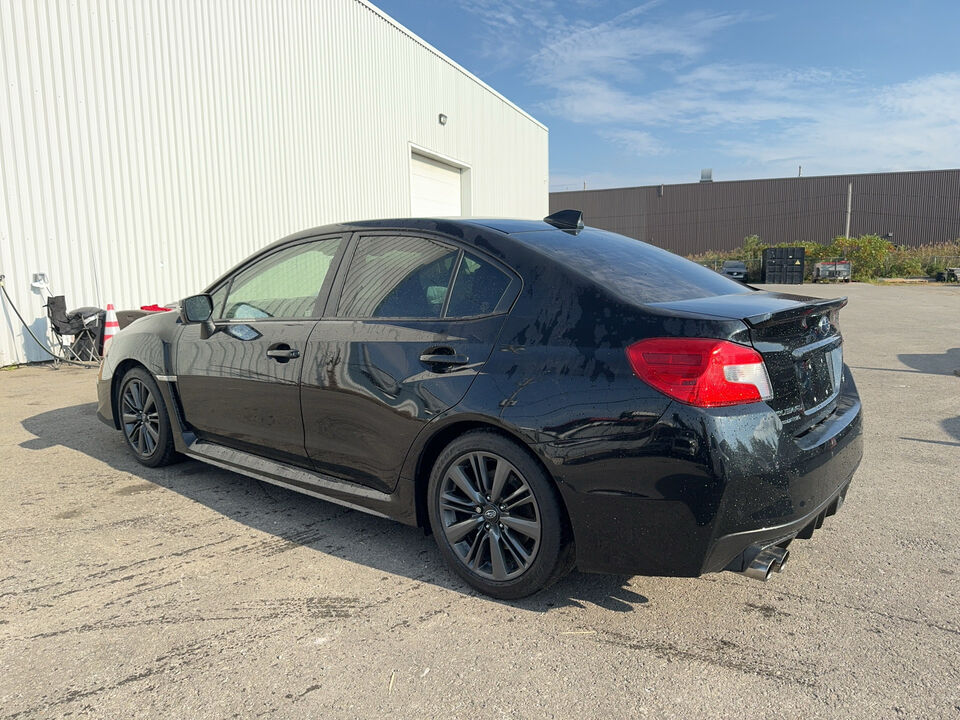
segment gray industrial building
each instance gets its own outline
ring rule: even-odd
[[[548,130],[543,124],[365,0],[230,0],[218,2],[0,0],[0,271],[13,304],[0,299],[0,366],[49,358],[22,326],[17,311],[40,339],[47,335],[46,294],[65,295],[69,308],[115,304],[119,310],[168,303],[198,291],[248,254],[289,233],[333,222],[391,217],[479,215],[536,218],[546,214],[548,189]]]
[[[960,169],[693,183],[550,193],[550,212],[566,208],[582,209],[585,223],[636,238],[684,255],[738,248],[746,236],[757,235],[768,244],[804,241],[828,242],[845,233],[849,206],[850,235],[875,234],[890,237],[893,242],[910,246],[952,241],[960,237]]]

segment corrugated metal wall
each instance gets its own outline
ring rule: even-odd
[[[197,3],[162,0],[3,0],[0,4],[0,172],[0,268],[11,296],[39,335],[47,334],[43,298],[31,288],[32,273],[47,272],[55,294],[66,294],[68,307],[113,303],[120,308],[171,301],[195,291],[250,252],[290,232],[335,221],[408,215],[411,147],[449,158],[467,168],[468,214],[536,218],[547,214],[547,129],[451,61],[362,0],[206,0]],[[0,365],[46,358],[21,332],[18,321],[4,300],[0,345]],[[445,127],[438,123],[439,112],[449,117]]]
[[[893,242],[914,246],[960,239],[960,170],[865,174],[686,184],[550,193],[550,212],[568,208],[583,209],[585,223],[640,239],[685,255],[740,247],[745,237],[756,234],[769,244],[803,241],[828,242],[845,231],[848,184],[852,184],[851,235],[893,233]]]

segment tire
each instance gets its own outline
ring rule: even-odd
[[[510,600],[525,597],[546,588],[568,573],[573,565],[574,553],[567,518],[558,493],[551,479],[526,449],[506,437],[492,431],[479,430],[468,432],[451,442],[437,458],[430,475],[427,498],[429,519],[442,556],[454,572],[479,591],[496,598]]]
[[[175,451],[172,430],[166,405],[155,380],[145,369],[138,367],[130,370],[123,376],[118,393],[117,406],[121,429],[128,447],[136,460],[143,465],[150,467],[161,467],[177,461],[181,458]]]

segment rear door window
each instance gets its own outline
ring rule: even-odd
[[[406,236],[371,236],[360,238],[344,284],[338,310],[338,316],[354,318],[398,318],[421,319],[440,318],[459,251],[447,245],[425,238]]]
[[[451,292],[446,317],[467,317],[491,314],[498,306],[511,282],[511,278],[494,265],[471,254],[465,253],[459,267]]]

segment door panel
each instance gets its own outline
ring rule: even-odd
[[[205,340],[200,338],[199,326],[190,325],[183,328],[177,347],[177,368],[178,388],[187,422],[196,429],[199,436],[287,462],[309,465],[305,457],[299,385],[304,353],[316,320],[300,321],[264,321],[241,324],[232,323]]]
[[[346,244],[341,236],[302,239],[262,254],[227,279],[214,293],[219,331],[202,340],[197,324],[183,327],[176,350],[178,387],[186,419],[202,437],[287,462],[310,466],[304,447],[299,385],[307,342],[329,292]]]
[[[408,450],[425,423],[460,402],[488,358],[520,286],[519,279],[493,263],[432,238],[400,233],[356,236],[349,267],[338,282],[339,298],[331,297],[327,307],[337,307],[338,318],[321,319],[308,343],[301,388],[305,449],[319,471],[388,492],[393,490]],[[449,318],[451,305],[463,317]]]
[[[320,320],[308,343],[302,379],[302,404],[306,450],[319,471],[384,491],[393,491],[408,449],[424,424],[461,400],[491,353],[505,316],[462,320]],[[432,356],[456,356],[454,365],[430,361]]]

